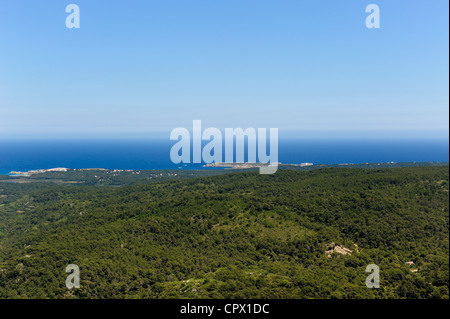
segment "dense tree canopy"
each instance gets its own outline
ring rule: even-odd
[[[307,171],[279,170],[275,175],[260,175],[255,171],[118,187],[66,186],[38,182],[26,184],[0,183],[0,298],[449,298],[449,175],[448,166],[374,169],[331,168]],[[65,266],[77,263],[81,272],[81,288],[69,291],[65,286]],[[381,288],[367,289],[365,267],[370,264],[379,265],[381,274]],[[336,246],[350,249],[352,254],[325,253]]]

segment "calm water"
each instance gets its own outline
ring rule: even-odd
[[[135,169],[189,169],[202,168],[201,164],[173,164],[170,160],[170,150],[174,142],[168,141],[135,140],[121,141],[103,140],[63,141],[59,140],[47,141],[4,141],[0,142],[0,173],[4,174],[13,170],[24,171],[36,169],[45,169],[57,167],[78,168]],[[375,162],[426,162],[430,161],[449,162],[449,147],[448,140],[345,140],[279,140],[279,161],[283,163],[293,163],[310,162],[320,164],[358,163]]]

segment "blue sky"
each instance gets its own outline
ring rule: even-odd
[[[200,119],[205,127],[275,127],[294,136],[439,137],[448,136],[449,120],[449,66],[448,1],[360,0],[331,1],[267,0],[183,0],[159,1],[130,0],[126,1],[84,0],[9,1],[0,0],[0,138],[73,137],[139,137],[166,136],[175,127],[192,127],[192,120]],[[367,29],[365,7],[371,3],[379,4],[381,12],[381,29]],[[81,29],[67,29],[65,6],[71,3],[78,4],[81,12]]]

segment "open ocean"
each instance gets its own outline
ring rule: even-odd
[[[0,174],[6,174],[12,171],[23,171],[61,167],[78,169],[83,168],[128,169],[136,170],[155,169],[202,169],[202,164],[173,164],[170,160],[170,150],[176,141],[147,140],[4,140],[0,140]],[[364,163],[399,162],[449,162],[449,143],[448,139],[422,140],[301,140],[286,139],[279,141],[279,162],[294,164],[305,162],[321,164]]]

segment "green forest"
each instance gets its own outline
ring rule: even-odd
[[[366,168],[331,167],[309,170],[281,169],[274,175],[261,175],[256,171],[231,172],[217,171],[199,175],[189,172],[177,179],[163,178],[156,180],[150,178],[164,173],[147,171],[144,179],[110,176],[102,186],[96,171],[77,176],[78,183],[62,183],[76,177],[65,177],[61,172],[57,182],[46,175],[32,182],[13,182],[5,177],[0,183],[0,298],[294,298],[449,298],[449,169],[446,165],[422,167]],[[68,290],[65,284],[68,264],[76,264],[80,267],[81,288]],[[380,288],[366,288],[366,267],[371,263],[380,267]]]

